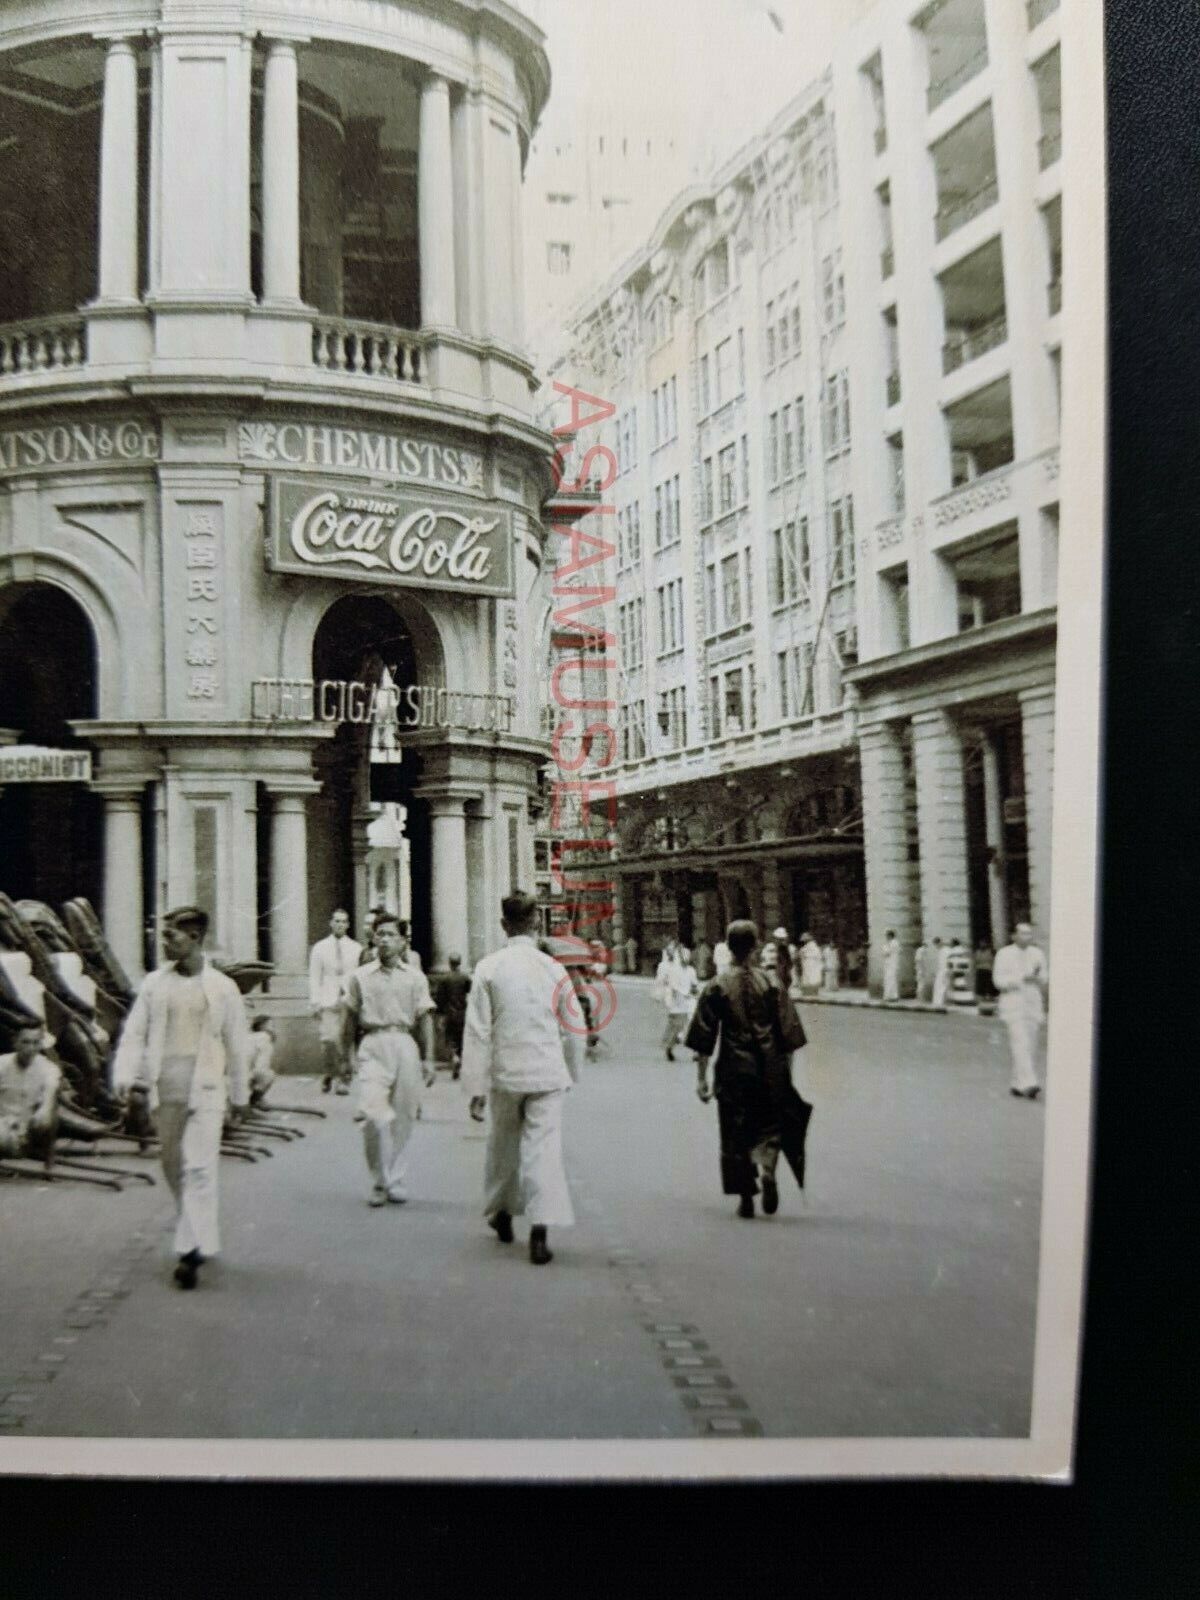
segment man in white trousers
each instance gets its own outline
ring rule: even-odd
[[[167,913],[163,938],[167,962],[145,978],[124,1025],[113,1065],[113,1088],[122,1098],[136,1090],[145,1091],[156,1114],[163,1172],[179,1207],[174,1246],[179,1257],[174,1276],[181,1289],[194,1289],[200,1264],[219,1253],[218,1178],[221,1138],[228,1098],[237,1117],[245,1116],[249,1095],[248,1071],[249,1031],[242,995],[232,980],[212,966],[202,950],[210,920],[203,909],[190,905]]]
[[[1045,1014],[1044,998],[1048,980],[1046,959],[1042,950],[1033,943],[1033,929],[1029,923],[1018,923],[1012,941],[996,954],[992,977],[998,995],[997,1010],[1008,1031],[1012,1066],[1011,1095],[1034,1100],[1042,1091],[1037,1069],[1037,1054],[1041,1027]]]
[[[346,910],[338,908],[331,915],[328,936],[312,945],[309,967],[309,996],[311,1008],[318,1022],[323,1068],[322,1090],[327,1093],[336,1081],[336,1093],[348,1094],[351,1058],[345,1047],[345,1022],[343,991],[346,979],[359,965],[363,947],[349,935],[350,919]]]
[[[532,895],[516,889],[501,901],[502,925],[508,939],[506,947],[483,958],[475,966],[464,1027],[462,1076],[473,1116],[480,1119],[489,1100],[491,1113],[485,1164],[485,1217],[503,1244],[513,1242],[513,1216],[526,1213],[530,1222],[529,1258],[535,1265],[549,1264],[548,1228],[573,1225],[574,1214],[562,1156],[562,1113],[565,1094],[578,1078],[582,1039],[561,1021],[577,1010],[567,970],[538,947],[535,936],[537,902]]]
[[[420,1111],[422,1088],[433,1084],[435,1067],[432,1016],[436,1009],[425,974],[402,961],[403,937],[397,917],[383,912],[374,924],[375,959],[351,973],[344,988],[348,1053],[357,1041],[359,1108],[364,1120],[364,1149],[373,1182],[368,1203],[374,1207],[405,1202],[405,1149]]]

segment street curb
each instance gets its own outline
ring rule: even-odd
[[[910,1000],[887,1002],[873,998],[855,999],[826,995],[805,996],[797,1003],[804,1007],[813,1005],[834,1006],[851,1010],[876,1010],[898,1015],[926,1016],[931,1015],[972,1017],[981,1020],[994,1020],[995,1012],[982,1011],[976,1006],[938,1006]],[[647,975],[614,974],[612,980],[616,984],[651,988],[655,980]]]

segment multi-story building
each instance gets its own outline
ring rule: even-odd
[[[541,32],[505,0],[380,5],[361,0],[41,0],[0,13],[0,206],[5,218],[0,294],[0,716],[5,742],[77,749],[92,758],[92,781],[72,786],[10,782],[0,799],[4,889],[55,903],[82,892],[100,904],[116,952],[135,974],[154,951],[142,932],[169,904],[198,901],[210,910],[219,955],[273,960],[272,1004],[300,995],[308,945],[338,903],[361,917],[376,895],[398,896],[387,862],[410,860],[414,938],[431,964],[458,948],[469,961],[497,942],[497,897],[533,872],[532,800],[543,755],[524,620],[541,556],[551,443],[535,427],[522,322],[522,165],[550,83]],[[381,689],[391,703],[392,748],[369,732]],[[385,834],[404,815],[408,851]]]
[[[923,937],[998,945],[1017,916],[1047,927],[1054,670],[1061,213],[1058,20],[1052,1],[946,0],[929,7],[888,0],[845,31],[829,69],[708,182],[680,193],[642,248],[573,313],[557,372],[617,407],[608,433],[621,470],[612,491],[621,571],[615,623],[624,678],[620,738],[620,895],[613,942],[633,935],[646,962],[669,932],[712,939],[735,913],[838,943],[850,981],[865,981],[888,928],[910,954]]]

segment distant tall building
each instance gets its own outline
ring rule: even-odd
[[[887,0],[842,34],[829,69],[706,182],[684,189],[616,272],[572,313],[551,376],[583,386],[617,406],[605,435],[619,468],[604,526],[619,548],[613,621],[620,671],[618,899],[612,941],[633,935],[645,958],[672,934],[713,939],[731,915],[837,942],[850,979],[874,979],[884,932],[894,928],[907,955],[925,938],[1000,945],[1018,918],[1048,929],[1058,509],[1061,232],[1060,29],[1056,0],[941,0],[932,6]],[[542,420],[562,417],[547,387]]]

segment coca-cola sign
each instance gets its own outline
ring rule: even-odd
[[[512,527],[510,510],[494,503],[448,496],[427,489],[404,493],[364,492],[357,486],[325,480],[272,479],[267,563],[272,570],[472,593],[487,596],[513,595]]]

